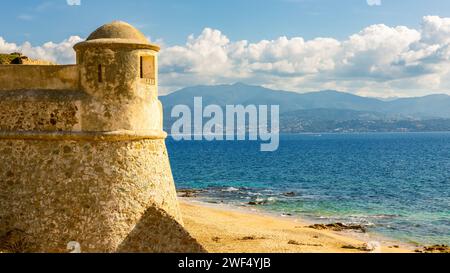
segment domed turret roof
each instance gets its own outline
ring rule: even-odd
[[[125,22],[119,21],[115,21],[104,25],[99,28],[92,33],[90,35],[86,40],[109,39],[122,39],[133,40],[137,41],[141,43],[149,43],[146,37],[138,30],[131,25]]]
[[[125,22],[119,21],[115,21],[108,24],[103,25],[90,34],[86,41],[78,44],[74,48],[76,49],[83,46],[92,45],[133,45],[140,48],[147,48],[159,51],[159,47],[156,45],[150,43],[143,33],[131,25]]]

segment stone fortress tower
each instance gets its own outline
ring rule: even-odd
[[[79,243],[82,252],[204,252],[203,248],[188,233],[183,227],[165,143],[166,134],[162,130],[162,105],[158,99],[157,56],[160,47],[149,43],[143,34],[127,23],[115,22],[103,26],[92,33],[86,41],[75,45],[77,65],[0,65],[0,251],[27,252],[68,252],[67,247],[69,241]]]

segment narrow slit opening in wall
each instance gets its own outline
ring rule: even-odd
[[[100,63],[98,66],[98,82],[101,82],[99,83],[103,82],[103,79],[102,66]]]
[[[140,77],[141,79],[144,78],[143,71],[143,58],[141,55],[140,60]]]

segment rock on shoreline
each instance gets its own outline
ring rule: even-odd
[[[423,247],[423,249],[422,250],[418,249],[414,252],[421,253],[450,253],[450,247],[446,245],[432,245],[434,246],[429,246]]]
[[[367,233],[365,232],[367,231],[365,227],[361,225],[348,225],[341,223],[333,223],[329,224],[316,224],[308,226],[308,228],[310,228],[318,230],[326,230],[341,231],[348,230],[359,231],[363,233]]]
[[[184,198],[193,198],[197,197],[200,193],[205,192],[204,190],[190,189],[179,189],[181,190],[177,190],[178,196]]]

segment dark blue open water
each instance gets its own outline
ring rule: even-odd
[[[178,188],[208,189],[202,195],[204,199],[236,204],[246,204],[250,201],[261,201],[268,202],[262,208],[279,213],[288,213],[309,218],[317,222],[335,222],[358,223],[368,226],[370,231],[374,231],[405,242],[424,244],[450,244],[450,133],[394,133],[390,134],[358,134],[282,135],[278,152],[270,153],[259,152],[259,142],[175,142],[169,137],[167,142],[174,176]],[[283,196],[288,192],[294,192],[296,196]]]

